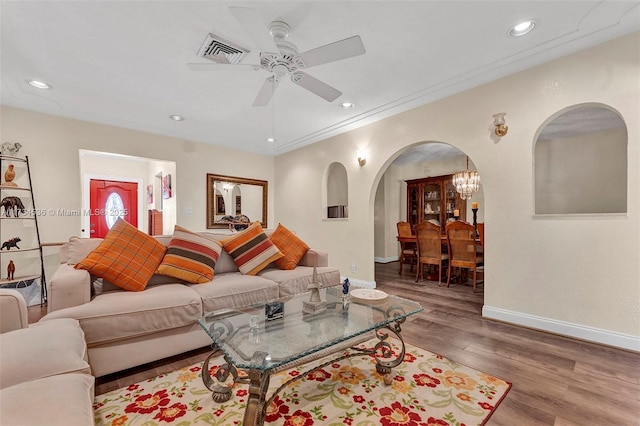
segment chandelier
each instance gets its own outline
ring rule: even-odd
[[[463,201],[471,197],[474,192],[478,191],[480,182],[480,177],[477,171],[469,170],[468,161],[468,155],[466,161],[466,170],[458,172],[453,175],[452,182],[460,196]]]

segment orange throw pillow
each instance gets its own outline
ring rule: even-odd
[[[142,232],[122,219],[118,219],[114,225],[108,232],[102,242],[85,258],[75,265],[75,269],[83,269],[96,276],[105,279],[122,288],[129,291],[143,291],[165,255],[166,247],[156,239]]]
[[[299,262],[309,249],[309,246],[292,232],[279,223],[278,226],[270,236],[270,239],[284,256],[275,262],[278,267],[285,270],[290,270],[295,268]]]
[[[175,225],[174,232],[166,253],[160,265],[157,270],[158,274],[169,276],[193,283],[203,283],[210,282],[213,278],[215,265],[222,250],[222,246],[219,242],[193,232],[179,226]]]
[[[221,241],[223,247],[232,257],[240,272],[246,275],[255,275],[271,263],[281,258],[283,255],[263,231],[260,222],[254,222],[246,229],[231,237]]]

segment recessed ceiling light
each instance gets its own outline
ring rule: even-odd
[[[276,142],[276,139],[273,137],[270,137],[266,138],[266,141],[270,143],[272,143]]]
[[[170,115],[169,118],[175,121],[183,121],[184,119],[185,118],[179,115]]]
[[[536,25],[536,21],[532,20],[526,20],[514,26],[509,30],[508,34],[513,37],[518,37],[526,34],[530,32],[534,29]]]
[[[344,102],[338,105],[341,107],[339,108],[346,109],[344,110],[349,109],[356,107],[354,106],[356,105],[350,102]]]
[[[26,80],[28,84],[32,86],[33,87],[40,89],[51,89],[52,87],[51,85],[45,82],[37,80]]]

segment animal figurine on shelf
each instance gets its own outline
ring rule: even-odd
[[[22,146],[21,144],[16,142],[17,143],[4,142],[1,146],[1,154],[4,155],[11,156],[15,156],[18,152]]]
[[[26,210],[24,205],[22,201],[19,197],[15,196],[8,196],[3,198],[0,204],[4,208],[5,212],[5,216],[9,217],[12,215],[9,213],[13,212],[14,217],[19,217],[19,213],[25,214]]]
[[[0,248],[0,250],[2,250],[6,247],[8,251],[9,249],[10,251],[11,247],[15,247],[16,249],[20,249],[18,245],[17,244],[22,240],[18,237],[14,237],[4,242]]]
[[[13,260],[10,260],[8,265],[7,268],[7,278],[8,280],[12,280],[14,279],[15,267]]]
[[[4,186],[17,187],[17,184],[12,181],[14,180],[16,173],[13,164],[9,164],[7,170],[6,170],[4,175],[5,181],[6,182],[1,185]]]

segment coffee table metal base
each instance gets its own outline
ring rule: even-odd
[[[291,383],[301,379],[312,373],[333,363],[355,356],[374,355],[376,362],[376,371],[383,376],[385,385],[390,385],[392,381],[392,369],[402,363],[405,355],[405,345],[400,333],[400,324],[404,321],[404,317],[395,322],[375,330],[378,341],[373,348],[363,348],[351,347],[349,352],[306,371],[286,381],[267,399],[267,394],[271,375],[283,370],[304,364],[316,358],[303,357],[295,362],[276,369],[246,369],[248,379],[239,378],[238,371],[231,361],[224,355],[225,363],[216,370],[214,378],[209,372],[209,360],[222,352],[217,348],[204,360],[202,374],[203,383],[212,393],[213,400],[219,403],[227,401],[232,397],[232,389],[235,383],[249,383],[248,398],[243,421],[244,426],[262,426],[265,420],[266,410],[278,393]],[[400,347],[400,352],[394,356],[392,345],[389,341],[390,332],[397,337]],[[257,352],[253,355],[252,364],[257,365],[262,364],[268,355],[263,352]],[[335,353],[343,348],[336,347]]]

